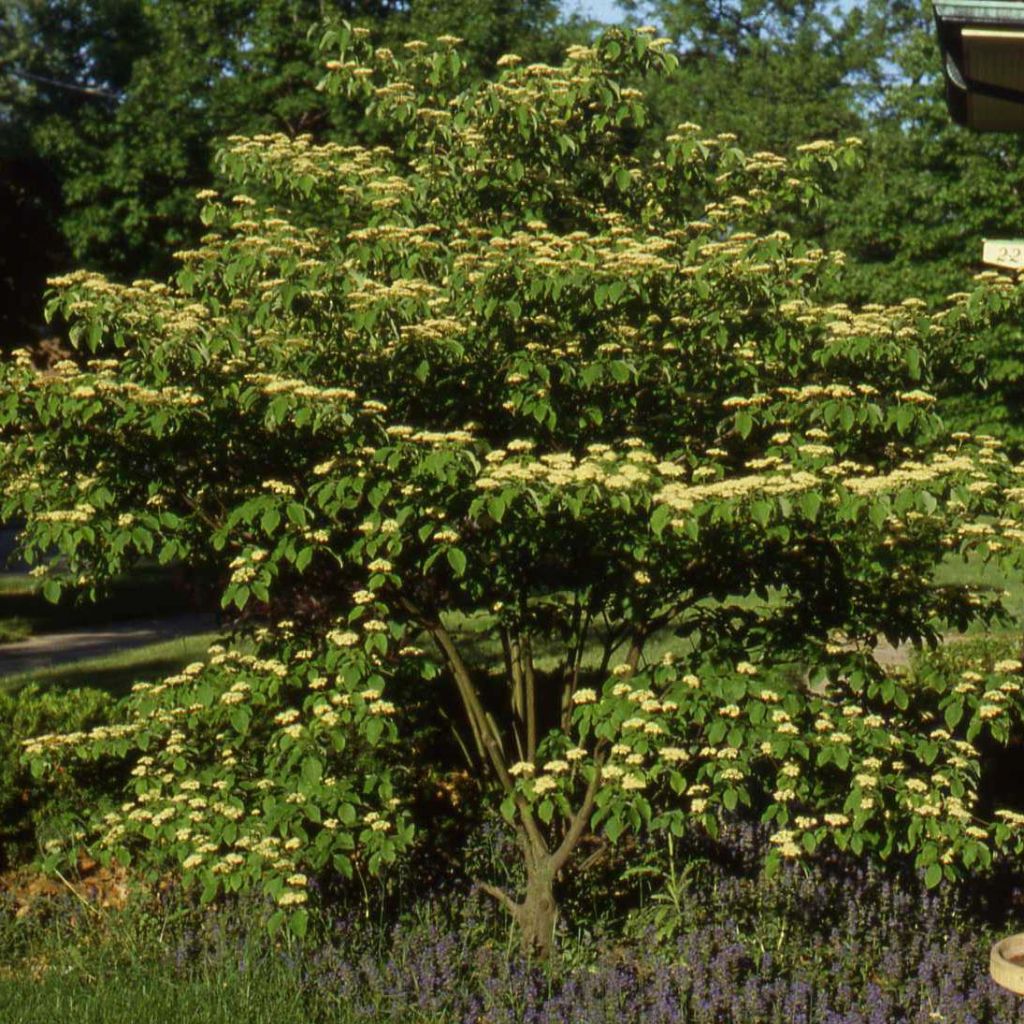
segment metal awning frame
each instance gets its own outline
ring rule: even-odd
[[[950,0],[950,2],[937,2],[933,5],[940,47],[942,51],[947,103],[952,119],[960,125],[968,125],[968,98],[972,94],[1024,105],[1024,92],[971,78],[965,71],[963,29],[970,28],[1011,30],[1024,32],[1024,3],[1018,2],[993,3],[988,0]]]

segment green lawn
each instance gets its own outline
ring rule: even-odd
[[[152,681],[175,672],[188,663],[205,659],[208,646],[217,640],[217,633],[210,632],[183,637],[117,652],[107,656],[73,662],[0,678],[0,689],[15,693],[33,682],[44,688],[65,690],[80,687],[90,687],[104,690],[118,696],[129,692],[132,684],[138,681]]]
[[[0,644],[12,643],[27,639],[33,635],[35,630],[35,621],[19,616],[14,616],[0,619]]]
[[[0,599],[10,597],[19,598],[30,597],[39,590],[39,581],[35,578],[20,573],[2,572],[0,576]]]
[[[1015,621],[1024,621],[1024,575],[1007,575],[994,565],[981,563],[976,560],[965,561],[959,558],[950,557],[939,569],[935,578],[937,584],[973,584],[982,586],[988,589],[1005,591],[1003,605]]]
[[[94,603],[76,602],[71,595],[54,606],[43,597],[37,579],[22,574],[0,573],[0,643],[10,642],[40,633],[85,627],[122,620],[162,616],[193,610],[189,595],[177,584],[174,570],[153,566],[134,569],[132,573],[114,581],[107,596]]]
[[[0,574],[0,643],[21,639],[37,631],[82,627],[119,618],[180,611],[180,594],[168,596],[167,573],[155,570],[143,570],[132,578],[119,581],[109,599],[95,606],[49,606],[38,592],[37,580],[22,575]],[[126,650],[104,657],[85,660],[0,678],[0,688],[14,692],[33,682],[42,686],[64,689],[90,685],[117,694],[126,693],[135,681],[156,679],[202,657],[216,634],[208,633]],[[1024,622],[1024,579],[1007,577],[994,566],[949,558],[936,575],[937,583],[974,583],[1008,592],[1003,604],[1015,620]],[[459,635],[469,661],[479,665],[502,665],[502,654],[493,616],[482,612],[473,616],[450,616],[449,626]],[[646,650],[647,657],[655,661],[667,650],[679,651],[684,643],[668,628],[651,638]],[[565,652],[553,641],[541,645],[535,653],[538,671],[553,671]],[[598,665],[601,651],[597,643],[589,645],[584,657],[584,667],[592,668]]]

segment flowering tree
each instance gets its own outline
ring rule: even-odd
[[[414,713],[447,715],[465,755],[516,830],[527,876],[524,895],[483,885],[518,920],[527,949],[549,950],[557,909],[555,888],[585,838],[647,827],[681,831],[687,817],[714,831],[722,812],[749,806],[775,827],[770,864],[831,842],[852,852],[913,853],[933,884],[1015,842],[1021,818],[977,819],[978,732],[1004,737],[1020,723],[1019,663],[1002,663],[966,688],[916,688],[881,671],[870,656],[877,639],[933,641],[944,628],[997,613],[993,597],[931,583],[934,566],[952,550],[1011,560],[1024,533],[1024,486],[994,440],[946,432],[926,389],[930,365],[981,323],[1019,310],[1017,287],[995,275],[933,317],[917,302],[859,310],[814,304],[814,288],[842,259],[793,241],[780,228],[814,201],[819,176],[856,159],[857,141],[803,145],[791,159],[741,150],[682,124],[645,167],[631,156],[644,98],[616,79],[671,64],[652,34],[612,31],[556,68],[503,58],[499,80],[461,89],[457,39],[410,45],[401,59],[344,26],[325,33],[326,90],[346,90],[406,134],[401,149],[342,147],[273,135],[235,139],[222,157],[234,194],[201,193],[208,234],[169,284],[118,285],[84,272],[57,281],[52,309],[66,316],[83,359],[40,374],[25,359],[3,367],[3,513],[26,518],[22,544],[55,599],[64,587],[95,587],[142,555],[221,567],[224,605],[239,608],[255,649],[227,648],[159,685],[138,687],[128,725],[98,734],[38,738],[29,750],[40,773],[63,751],[134,758],[135,796],[103,823],[101,841],[123,858],[137,847],[176,859],[206,894],[262,883],[302,930],[305,871],[389,863],[412,838],[382,744]]]

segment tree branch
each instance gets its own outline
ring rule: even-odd
[[[65,82],[19,69],[12,69],[11,73],[16,77],[61,89],[93,97],[118,101],[122,98],[115,93],[95,87],[79,85],[74,83]]]
[[[494,899],[506,909],[517,922],[521,918],[521,907],[499,887],[477,880],[473,883],[478,889],[490,896]]]
[[[523,741],[525,688],[518,657],[517,642],[510,637],[507,628],[503,626],[499,628],[506,670],[506,676],[512,685],[511,703],[513,722],[513,733],[520,760],[527,760],[526,750]]]
[[[527,760],[532,762],[536,756],[538,742],[537,715],[537,692],[536,679],[532,656],[532,646],[528,633],[521,644],[525,685],[526,727],[527,731]]]
[[[586,650],[586,643],[593,617],[591,608],[588,607],[583,617],[579,633],[579,638],[575,653],[567,698],[564,703],[563,711],[564,717],[562,726],[564,731],[568,731],[571,721],[571,716],[573,707],[572,698],[579,686],[583,658]]]
[[[580,874],[584,874],[603,859],[607,855],[609,847],[609,843],[604,837],[600,837],[597,841],[597,848],[590,854],[578,865],[577,870]]]
[[[449,666],[472,729],[481,760],[490,763],[498,780],[506,793],[513,795],[520,821],[531,843],[539,850],[546,852],[547,846],[526,799],[515,791],[514,783],[508,771],[499,731],[493,719],[484,708],[470,673],[451,636],[437,617],[428,616],[405,595],[398,595],[399,602],[431,635]]]
[[[562,841],[551,856],[552,871],[557,872],[565,865],[589,825],[589,820],[594,808],[597,793],[600,787],[603,765],[606,755],[606,744],[602,741],[594,751],[595,770],[585,792],[582,804],[573,816],[568,829]]]
[[[473,733],[478,755],[484,761],[490,761],[501,784],[510,793],[513,788],[511,779],[508,774],[498,739],[493,732],[469,671],[450,635],[438,618],[425,615],[406,595],[400,595],[399,600],[403,607],[413,615],[430,634],[451,671]]]

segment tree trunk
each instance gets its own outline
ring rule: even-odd
[[[528,864],[526,894],[522,902],[517,905],[515,915],[520,931],[521,947],[524,955],[545,962],[552,953],[554,945],[554,934],[558,910],[554,892],[554,874],[546,857],[540,864]]]
[[[581,840],[586,834],[601,779],[601,769],[607,753],[601,740],[595,753],[596,768],[590,780],[582,803],[572,816],[564,835],[555,850],[551,851],[533,818],[529,807],[521,802],[519,808],[521,817],[517,831],[518,844],[523,854],[526,870],[526,891],[524,899],[518,903],[500,888],[483,882],[477,882],[478,886],[505,907],[519,927],[522,951],[526,956],[546,961],[553,950],[558,908],[554,890],[555,877],[564,869]]]
[[[490,895],[507,910],[514,920],[519,931],[521,952],[529,959],[546,961],[554,950],[554,934],[558,911],[554,890],[555,872],[550,854],[539,856],[532,850],[526,856],[527,880],[525,897],[521,902],[517,902],[499,887],[483,882],[477,882],[480,889]]]

